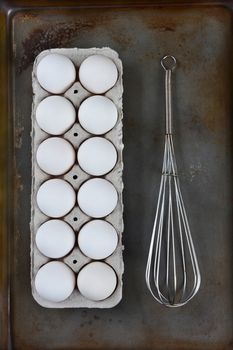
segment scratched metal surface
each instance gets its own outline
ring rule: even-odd
[[[13,348],[25,350],[44,349],[153,349],[164,350],[177,349],[215,350],[232,349],[232,214],[233,210],[232,167],[232,10],[215,5],[202,7],[185,5],[180,7],[164,6],[160,7],[90,8],[21,10],[11,15],[12,99],[13,137],[14,195],[12,217],[13,226],[10,234],[11,246],[11,339]],[[123,300],[118,306],[111,310],[79,309],[52,310],[41,308],[32,298],[30,284],[29,230],[31,165],[30,144],[30,118],[32,97],[31,74],[33,60],[40,51],[54,47],[77,47],[83,48],[109,46],[119,52],[124,68],[124,165],[124,202],[125,206],[124,255],[125,266]],[[160,59],[165,54],[173,54],[178,61],[174,84],[175,112],[174,116],[175,140],[184,198],[186,203],[202,275],[202,284],[198,295],[185,307],[175,310],[166,309],[153,301],[145,286],[144,273],[160,177],[163,146],[164,109],[163,72],[160,66]]]

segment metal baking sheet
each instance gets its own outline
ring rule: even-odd
[[[1,114],[0,122],[1,168],[0,178],[1,190],[1,290],[1,326],[0,343],[1,349],[35,350],[42,349],[97,349],[220,350],[233,349],[232,334],[233,325],[232,220],[233,207],[232,162],[232,34],[233,2],[156,1],[152,2],[124,1],[8,1],[1,1],[1,77],[0,102]],[[31,82],[31,72],[34,59],[43,50],[56,47],[74,47],[87,48],[109,46],[118,51],[124,66],[124,141],[125,145],[124,160],[124,198],[125,210],[124,253],[125,269],[122,302],[112,310],[82,309],[51,310],[40,307],[32,298],[30,287],[30,190],[31,176],[30,143],[30,118],[32,97]],[[184,198],[188,211],[202,276],[202,284],[198,295],[185,307],[173,310],[165,308],[156,303],[146,289],[144,274],[159,184],[163,149],[164,115],[164,75],[160,65],[160,58],[166,54],[173,54],[179,60],[174,82],[175,94],[175,111],[174,116],[175,142]]]

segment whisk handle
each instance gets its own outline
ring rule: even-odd
[[[165,71],[165,117],[166,115],[165,130],[167,135],[172,134],[172,107],[171,86],[171,74],[173,69],[174,71],[176,64],[176,60],[174,56],[164,56],[161,61],[161,64]]]

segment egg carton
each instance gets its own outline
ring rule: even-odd
[[[123,183],[122,178],[123,164],[122,153],[123,149],[122,132],[122,120],[123,116],[122,105],[123,84],[122,83],[122,64],[116,52],[109,48],[99,48],[81,49],[77,48],[63,49],[54,49],[46,50],[40,53],[35,60],[32,73],[33,98],[32,111],[32,130],[31,134],[32,140],[32,176],[31,199],[31,280],[32,294],[34,298],[41,306],[49,308],[78,308],[82,307],[93,308],[111,308],[118,304],[122,298],[122,276],[124,271],[124,267],[122,254],[123,248],[122,242],[123,222],[123,204],[122,199]],[[114,211],[109,215],[103,219],[112,224],[118,233],[118,245],[113,254],[104,260],[108,264],[113,268],[116,273],[118,282],[115,290],[111,296],[104,300],[100,301],[92,301],[82,296],[78,290],[77,285],[70,297],[62,302],[53,302],[43,299],[37,292],[35,286],[35,277],[40,267],[50,261],[54,261],[54,259],[47,258],[38,249],[35,242],[36,233],[41,224],[50,219],[40,211],[37,205],[36,198],[37,191],[42,183],[51,178],[62,178],[72,185],[76,192],[85,181],[93,177],[82,170],[77,163],[65,174],[61,176],[51,176],[43,172],[39,167],[36,161],[36,150],[41,142],[51,136],[42,130],[41,130],[36,121],[35,114],[38,104],[46,97],[52,95],[41,87],[37,79],[36,74],[37,65],[44,56],[52,53],[58,53],[66,56],[72,60],[77,70],[83,60],[89,56],[95,54],[99,54],[107,56],[116,64],[118,71],[118,79],[114,87],[107,91],[104,95],[112,100],[116,105],[118,112],[118,119],[116,124],[112,130],[102,136],[111,141],[114,145],[117,151],[118,156],[116,165],[111,172],[101,177],[110,181],[115,187],[118,193],[118,203]],[[75,247],[68,255],[61,259],[55,259],[63,262],[69,266],[77,276],[80,269],[92,260],[85,256],[80,250],[76,239]],[[86,90],[79,82],[77,73],[76,81],[73,84],[63,95],[78,109],[82,101],[93,94]],[[86,223],[92,219],[81,211],[76,202],[75,207],[64,217],[60,219],[68,223],[73,229],[77,235],[81,227]],[[83,129],[76,119],[75,124],[65,134],[60,136],[68,140],[73,146],[76,151],[81,143],[85,140],[95,135],[90,134]]]

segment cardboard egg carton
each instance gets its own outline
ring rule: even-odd
[[[122,297],[122,277],[124,269],[122,254],[123,248],[122,242],[123,222],[123,210],[122,195],[123,187],[122,176],[123,166],[122,153],[123,149],[122,134],[122,120],[123,116],[122,107],[122,96],[123,92],[122,77],[122,64],[116,52],[109,48],[96,48],[84,49],[73,48],[69,49],[56,49],[46,50],[39,54],[35,60],[32,73],[33,98],[32,111],[32,130],[31,134],[32,140],[32,176],[31,199],[31,278],[32,294],[34,298],[41,306],[49,308],[78,308],[82,307],[95,308],[109,308],[113,307],[119,303]],[[36,195],[39,188],[42,183],[51,178],[58,178],[44,173],[39,167],[36,161],[36,152],[39,145],[42,141],[52,136],[41,130],[36,121],[35,115],[36,109],[41,100],[52,94],[44,90],[39,84],[36,75],[37,65],[44,56],[52,53],[58,53],[66,56],[71,59],[76,67],[77,71],[76,81],[63,95],[73,103],[77,111],[82,101],[93,94],[88,91],[80,84],[78,74],[78,69],[82,61],[91,55],[96,54],[104,55],[113,60],[117,67],[119,75],[115,86],[105,93],[105,96],[111,99],[116,105],[118,112],[118,119],[115,127],[103,136],[112,142],[117,150],[118,158],[117,163],[111,172],[102,177],[110,181],[115,187],[118,193],[118,204],[114,211],[109,215],[103,219],[112,224],[118,233],[118,245],[113,254],[104,260],[108,264],[113,268],[116,273],[118,282],[115,290],[109,298],[101,301],[91,301],[82,296],[78,290],[77,285],[69,298],[63,301],[58,303],[45,300],[38,294],[35,288],[35,277],[40,267],[46,263],[53,260],[46,257],[39,251],[36,245],[35,240],[36,233],[39,226],[50,218],[43,214],[37,206]],[[75,273],[76,277],[81,268],[92,260],[84,255],[80,250],[76,241],[74,249],[66,256],[57,260],[65,262]],[[72,128],[59,137],[63,137],[71,143],[76,151],[81,143],[86,139],[95,136],[85,131],[78,122],[78,117]],[[65,174],[59,177],[69,182],[77,192],[80,186],[87,180],[94,177],[84,172],[79,166],[76,159],[75,165]],[[77,236],[80,229],[85,223],[92,219],[81,211],[76,201],[75,207],[64,217],[59,219],[63,220],[70,224]],[[72,178],[77,174],[77,179]],[[73,220],[77,217],[77,221]]]

